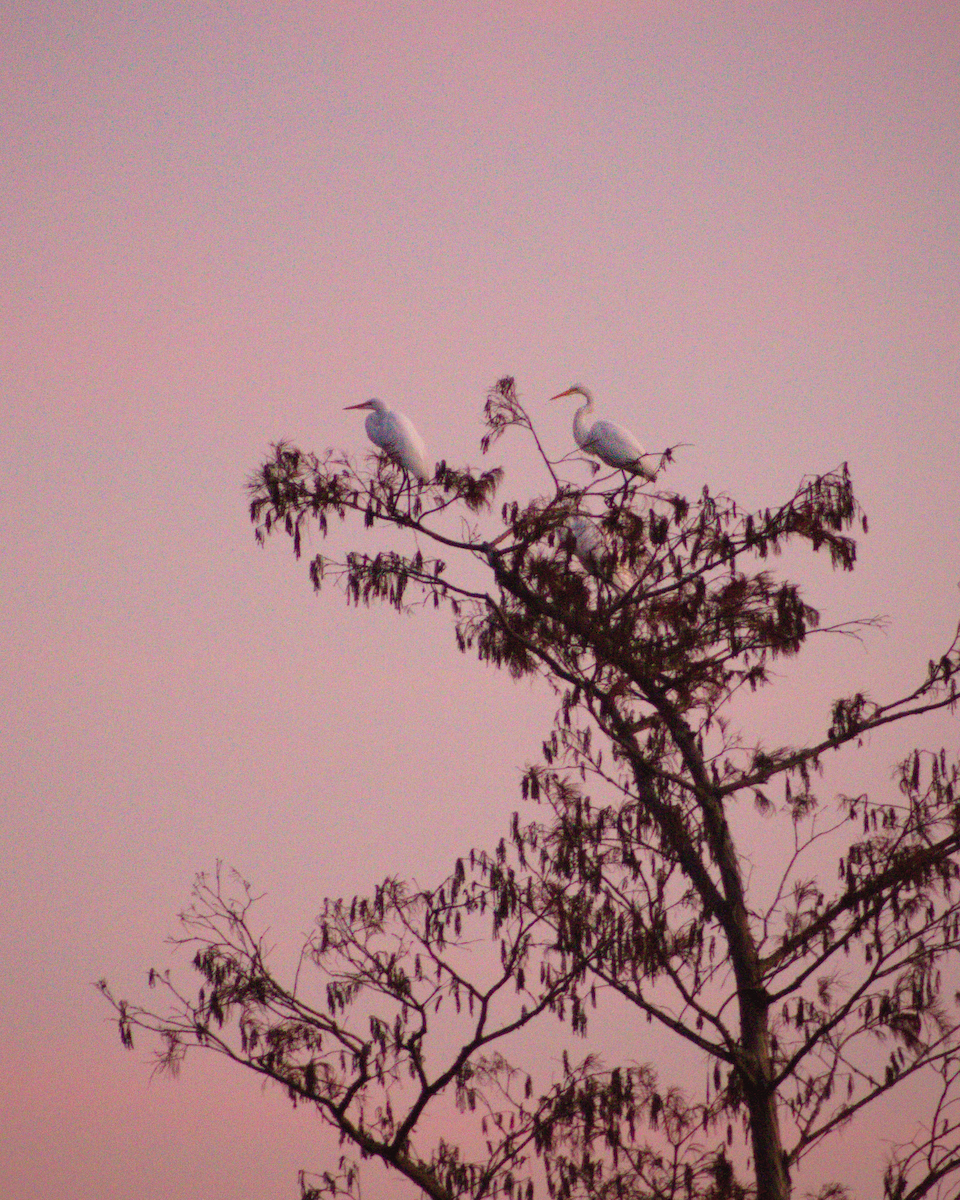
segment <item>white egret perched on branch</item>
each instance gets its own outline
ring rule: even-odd
[[[345,406],[345,410],[370,410],[365,422],[366,433],[373,443],[421,483],[428,483],[434,478],[434,472],[428,461],[425,443],[407,416],[389,408],[381,399],[371,399],[360,404]]]
[[[621,591],[627,591],[635,581],[634,575],[611,554],[611,547],[605,534],[595,521],[579,513],[575,513],[568,517],[566,524],[574,539],[573,554],[589,574],[606,579]]]
[[[594,403],[592,395],[585,386],[577,384],[550,398],[554,400],[573,395],[580,395],[586,402],[575,414],[573,424],[574,439],[581,449],[610,466],[641,477],[651,482],[656,479],[657,469],[641,461],[646,457],[652,459],[657,456],[649,455],[631,432],[612,422],[601,420],[588,427],[585,421],[586,415],[593,411]]]

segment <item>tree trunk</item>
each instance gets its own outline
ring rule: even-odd
[[[758,1200],[789,1200],[791,1187],[782,1146],[777,1099],[772,1083],[774,1073],[770,1050],[769,1023],[769,997],[764,987],[759,957],[745,902],[739,865],[720,797],[714,793],[704,805],[705,820],[719,870],[727,907],[721,918],[727,937],[731,960],[738,988],[741,1034],[737,1066],[749,1114]]]
[[[776,1092],[771,1087],[772,1071],[769,1043],[767,998],[762,989],[750,987],[740,992],[741,1030],[741,1076],[749,1117],[757,1190],[757,1200],[790,1200],[791,1186],[782,1145]]]

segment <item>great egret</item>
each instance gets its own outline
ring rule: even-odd
[[[580,395],[586,402],[575,414],[573,424],[574,439],[581,449],[610,466],[641,477],[652,482],[656,477],[656,469],[643,462],[644,457],[652,458],[631,432],[612,422],[601,420],[588,427],[585,421],[586,415],[593,411],[594,403],[592,395],[585,386],[577,384],[550,398],[554,400],[573,395]]]
[[[579,514],[571,514],[566,523],[574,538],[574,553],[576,557],[585,568],[592,571],[596,569],[599,557],[604,553],[605,544],[602,532],[592,520]]]
[[[609,576],[610,581],[622,591],[628,590],[634,582],[634,576],[625,566],[615,563],[611,572],[609,558],[610,548],[605,534],[593,520],[580,514],[576,513],[568,517],[566,524],[574,538],[573,553],[588,573],[600,577]]]
[[[371,441],[387,455],[401,465],[403,469],[422,483],[429,483],[435,474],[428,462],[425,444],[410,420],[403,414],[389,408],[381,399],[371,399],[360,404],[345,406],[345,410],[370,410],[365,422],[366,432]]]

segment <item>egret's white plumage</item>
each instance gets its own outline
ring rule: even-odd
[[[574,554],[584,567],[589,570],[595,569],[600,555],[604,552],[605,546],[602,532],[592,520],[580,514],[573,514],[567,520],[567,526],[574,536]]]
[[[573,423],[573,434],[578,447],[615,469],[620,469],[653,482],[656,477],[656,467],[643,461],[645,457],[652,460],[657,456],[647,454],[644,448],[631,432],[614,423],[604,420],[597,421],[591,427],[586,424],[586,415],[593,411],[594,404],[592,395],[585,386],[577,384],[550,398],[554,400],[573,395],[580,395],[586,403],[576,411]]]
[[[430,483],[435,473],[429,463],[425,444],[412,423],[405,415],[391,409],[380,399],[371,399],[360,404],[345,406],[345,410],[365,409],[370,410],[365,422],[366,432],[371,441],[387,455],[396,461],[412,476],[422,483]]]
[[[567,519],[567,526],[573,535],[574,540],[573,553],[582,566],[591,574],[598,576],[607,576],[614,585],[625,592],[634,584],[634,575],[624,566],[616,563],[610,571],[610,546],[604,533],[594,521],[576,512]]]

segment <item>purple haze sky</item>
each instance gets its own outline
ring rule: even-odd
[[[283,949],[308,927],[323,894],[353,893],[392,873],[434,882],[462,850],[497,839],[518,802],[518,770],[536,754],[552,706],[547,695],[460,658],[441,619],[348,611],[334,594],[317,599],[285,546],[256,549],[245,513],[244,481],[272,439],[366,451],[361,417],[341,408],[378,394],[413,417],[436,459],[478,463],[479,412],[488,384],[511,372],[556,453],[569,447],[571,406],[542,403],[576,379],[591,385],[603,415],[625,422],[651,447],[687,442],[665,482],[695,495],[704,483],[758,506],[784,499],[804,474],[848,463],[872,524],[856,574],[840,580],[793,558],[828,619],[884,612],[890,628],[859,646],[843,642],[789,674],[782,700],[750,711],[780,741],[822,730],[831,697],[862,688],[887,698],[947,643],[958,612],[959,17],[955,3],[203,3],[59,0],[4,5],[2,97],[4,315],[2,456],[4,655],[0,902],[3,1131],[0,1192],[7,1200],[285,1200],[296,1195],[296,1169],[323,1165],[332,1143],[286,1101],[211,1061],[193,1061],[179,1081],[149,1080],[147,1046],[125,1054],[90,983],[105,974],[121,993],[142,994],[146,967],[172,962],[165,942],[197,872],[225,859],[267,894],[262,915]],[[508,494],[523,497],[545,486],[523,443],[503,442]],[[911,730],[867,748],[881,783]],[[919,739],[956,745],[956,727],[945,721]]]

